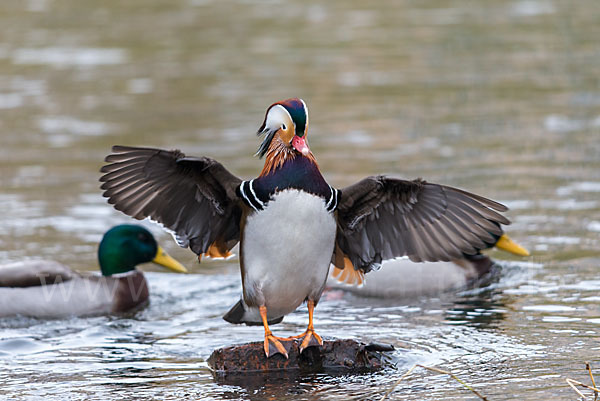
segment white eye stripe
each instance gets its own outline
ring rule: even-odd
[[[281,105],[275,105],[268,112],[266,121],[265,126],[271,130],[277,130],[285,126],[284,130],[289,126],[293,126],[295,130],[295,124],[292,119],[288,111]]]

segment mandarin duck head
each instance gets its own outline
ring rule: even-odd
[[[258,136],[262,136],[263,140],[256,154],[261,158],[270,153],[292,153],[301,154],[306,157],[311,153],[307,143],[308,119],[308,110],[304,100],[297,98],[291,98],[273,104],[268,108],[263,122],[257,133]]]

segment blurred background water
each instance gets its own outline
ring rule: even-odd
[[[110,225],[131,221],[106,204],[98,185],[99,169],[112,144],[178,148],[190,155],[209,155],[243,178],[254,177],[262,163],[252,156],[259,144],[254,134],[271,102],[294,96],[303,97],[310,109],[309,141],[327,180],[339,188],[370,174],[383,173],[455,185],[510,205],[510,235],[532,251],[531,259],[518,260],[493,250],[490,255],[503,261],[500,275],[479,289],[410,300],[374,300],[329,293],[318,306],[315,322],[319,334],[388,342],[397,345],[398,368],[371,375],[343,376],[318,375],[285,380],[274,378],[241,383],[215,382],[205,361],[214,348],[262,338],[262,328],[230,326],[220,318],[239,297],[240,283],[236,259],[198,264],[190,251],[181,249],[157,227],[147,224],[167,249],[194,272],[189,277],[150,272],[151,305],[139,312],[123,316],[43,320],[20,318],[0,319],[0,397],[15,399],[286,399],[377,399],[415,362],[450,370],[492,399],[573,399],[575,393],[564,384],[566,376],[585,381],[584,360],[599,368],[600,296],[600,74],[600,5],[597,1],[503,0],[488,2],[453,0],[363,2],[160,0],[146,1],[4,0],[0,5],[0,262],[42,257],[57,260],[80,270],[96,270],[96,244]],[[392,394],[393,399],[454,399],[472,396],[448,377],[418,371]],[[304,329],[307,314],[303,307],[278,326],[276,332],[294,334]]]

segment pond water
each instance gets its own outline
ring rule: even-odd
[[[114,144],[179,148],[188,154],[212,156],[245,179],[258,174],[262,162],[253,156],[259,142],[254,135],[270,103],[292,96],[303,97],[310,110],[309,141],[327,180],[338,188],[378,172],[454,185],[498,200],[510,206],[510,235],[533,252],[523,260],[493,250],[489,254],[500,262],[501,272],[477,289],[406,300],[367,299],[333,292],[326,294],[316,310],[315,325],[321,335],[395,344],[397,367],[376,374],[299,376],[288,380],[273,377],[230,383],[215,382],[205,360],[216,347],[262,339],[262,328],[231,326],[220,318],[239,297],[240,283],[237,259],[198,264],[191,252],[177,247],[168,234],[146,222],[166,249],[193,272],[186,276],[162,273],[147,266],[152,302],[144,310],[122,316],[41,320],[20,317],[0,320],[0,397],[11,399],[379,399],[412,364],[419,363],[451,371],[490,399],[574,399],[576,395],[564,382],[569,377],[588,383],[584,361],[600,372],[600,123],[600,6],[597,1],[507,0],[480,2],[457,0],[359,2],[162,0],[146,1],[4,0],[0,6],[0,262],[43,257],[59,261],[80,270],[95,270],[96,244],[109,226],[130,220],[107,205],[97,185],[103,158]],[[473,399],[473,395],[449,377],[418,370],[391,393],[393,399]],[[306,327],[305,306],[276,326],[277,334],[296,334]]]

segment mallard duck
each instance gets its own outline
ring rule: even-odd
[[[258,178],[244,181],[232,174],[220,163],[208,157],[188,157],[178,150],[115,146],[101,169],[103,194],[116,209],[137,219],[149,218],[173,231],[180,246],[189,248],[198,255],[227,256],[238,241],[243,292],[242,298],[224,317],[228,322],[264,325],[264,350],[267,357],[279,353],[286,357],[292,339],[302,339],[300,350],[323,343],[313,328],[313,313],[326,284],[330,263],[360,276],[379,267],[384,260],[407,256],[414,261],[447,261],[472,255],[506,237],[501,226],[511,222],[499,213],[508,210],[505,206],[492,200],[456,188],[427,182],[421,179],[405,180],[381,176],[368,177],[340,190],[329,185],[322,175],[307,140],[309,122],[307,106],[303,100],[295,98],[274,103],[268,108],[258,133],[263,139],[256,154],[266,160]],[[273,335],[269,326],[278,322],[306,301],[309,315],[307,330],[299,336],[280,338]]]
[[[177,272],[187,272],[186,268],[170,256],[159,246],[151,233],[143,227],[135,225],[117,225],[105,233],[98,249],[98,259],[102,275],[79,273],[55,261],[38,260],[18,262],[0,266],[0,317],[19,315],[35,317],[62,317],[76,315],[92,315],[127,311],[145,303],[149,296],[147,284],[142,272],[136,269],[137,265],[148,262],[152,262]]]
[[[485,254],[478,253],[474,255],[465,255],[460,259],[442,262],[424,262],[416,263],[406,257],[384,261],[380,269],[373,271],[366,277],[352,273],[349,269],[342,269],[332,266],[327,284],[328,288],[347,291],[360,296],[380,298],[412,298],[424,296],[434,296],[444,292],[465,289],[492,272],[494,266],[498,264]],[[527,256],[529,252],[515,243],[511,253],[521,256]]]

